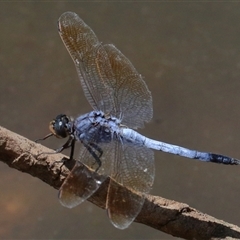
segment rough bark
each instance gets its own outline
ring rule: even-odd
[[[142,210],[134,221],[141,223],[177,237],[188,239],[240,239],[240,228],[232,224],[220,220],[203,213],[191,207],[186,204],[162,198],[157,196],[147,195]],[[69,173],[75,162],[67,162],[64,166],[60,160],[66,158],[66,156],[59,154],[39,154],[44,153],[54,152],[54,151],[27,139],[0,126],[0,160],[5,163],[10,167],[29,174],[40,179],[56,189],[59,189],[65,178]],[[101,186],[97,192],[93,195],[88,200],[101,208],[105,208],[105,202],[109,180],[106,180]],[[87,170],[85,171],[91,171],[85,166],[81,166]]]

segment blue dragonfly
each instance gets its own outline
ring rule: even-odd
[[[110,180],[107,194],[106,207],[110,220],[114,226],[120,229],[125,229],[132,223],[141,210],[145,199],[144,197],[150,190],[153,184],[155,174],[153,149],[201,161],[233,165],[240,165],[240,160],[218,154],[197,151],[151,139],[139,134],[135,129],[143,127],[144,123],[150,121],[153,113],[152,104],[152,96],[142,77],[136,70],[130,61],[112,44],[102,44],[93,31],[75,12],[65,12],[59,17],[58,26],[59,34],[69,53],[74,63],[85,95],[93,110],[78,117],[74,120],[65,114],[58,115],[50,124],[51,133],[43,139],[53,135],[59,138],[68,138],[67,142],[56,152],[60,152],[66,148],[71,147],[70,160],[73,156],[75,141],[81,142],[80,156],[74,167],[63,183],[59,191],[59,200],[63,206],[71,208],[76,206],[91,196],[109,176]],[[126,189],[113,187],[113,180],[131,191],[137,192],[139,196],[133,197]],[[80,162],[95,170],[92,175],[82,170]],[[88,181],[82,181],[84,177]]]

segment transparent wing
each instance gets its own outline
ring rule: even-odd
[[[116,83],[114,87],[114,98],[115,104],[117,108],[117,113],[122,113],[122,123],[126,125],[131,128],[143,127],[144,122],[147,122],[151,120],[153,112],[152,105],[152,99],[151,94],[147,86],[142,77],[136,70],[130,61],[113,45],[109,44],[103,46],[107,52],[109,58]]]
[[[96,191],[97,191],[101,184],[107,177],[111,175],[113,163],[115,152],[115,146],[117,142],[113,141],[107,144],[105,143],[94,144],[92,140],[92,143],[85,146],[83,144],[80,149],[80,156],[74,167],[62,185],[59,191],[59,199],[62,205],[70,208],[74,207],[78,205],[88,198]],[[97,172],[92,172],[86,171],[82,163],[95,170],[99,168],[98,161],[101,161],[101,166]]]
[[[115,150],[116,158],[114,162],[113,171],[111,177],[119,183],[128,189],[125,189],[118,186],[111,181],[109,186],[107,198],[107,208],[109,217],[114,226],[121,229],[127,228],[134,220],[141,210],[143,204],[145,199],[144,194],[148,193],[152,186],[154,179],[154,171],[155,173],[153,151],[149,149],[140,147],[132,144],[123,144],[119,142],[116,146],[119,150]],[[140,195],[136,195],[127,190],[129,189],[134,192],[136,192]]]
[[[70,12],[65,12],[59,19],[58,26],[60,35],[75,64],[84,93],[91,106],[96,110],[101,110],[106,113],[122,119],[124,124],[132,128],[142,127],[145,121],[149,121],[152,117],[152,100],[151,95],[146,85],[141,76],[135,69],[129,60],[116,48],[112,45],[102,45],[90,27],[84,23],[82,19],[77,14]]]
[[[107,54],[104,48],[97,38],[95,34],[89,26],[85,24],[83,20],[75,13],[69,12],[64,12],[60,17],[58,23],[58,27],[61,38],[72,58],[76,67],[77,71],[84,93],[88,101],[94,110],[101,110],[106,113],[110,113],[115,107],[114,102],[112,95],[113,88],[108,86],[114,85],[113,76]]]
[[[90,173],[89,171],[86,171],[85,167],[79,162],[77,161],[74,167],[71,172],[65,180],[61,187],[59,191],[59,200],[62,205],[69,208],[72,208],[80,204],[87,199],[96,191],[97,191],[102,182],[108,177],[104,175],[100,176],[94,172]],[[85,162],[89,162],[92,157],[91,153],[83,146],[81,146],[81,157],[80,161],[84,162],[83,160],[84,158]]]
[[[97,173],[104,176],[111,176],[111,174],[114,162],[115,149],[116,141],[112,141],[108,143],[98,143],[93,145],[92,143],[91,148],[91,152],[89,153],[89,157],[85,158],[81,158],[82,154],[80,151],[80,156],[79,161],[83,163],[92,169],[96,171],[97,169]],[[98,160],[92,155],[95,154],[95,156],[99,156],[99,161],[100,159],[101,165],[99,169]]]

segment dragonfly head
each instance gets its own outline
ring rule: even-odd
[[[57,137],[58,138],[65,138],[69,136],[73,133],[73,123],[71,118],[64,114],[60,114],[53,120],[49,123],[49,129],[53,135]]]

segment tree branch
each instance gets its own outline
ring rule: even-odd
[[[157,196],[147,195],[145,202],[141,211],[135,220],[135,222],[141,223],[180,238],[189,239],[219,239],[240,238],[240,229],[239,227],[217,219],[192,208],[186,204],[162,198]],[[42,153],[48,153],[53,151],[41,145],[31,141],[4,128],[0,127],[0,160],[5,163],[10,167],[29,174],[40,179],[56,189],[59,189],[64,180],[69,173],[75,162],[68,162],[64,165],[58,161],[67,157],[61,154],[39,154]],[[109,179],[104,182],[96,193],[91,196],[88,200],[98,206],[104,209]],[[86,166],[82,165],[85,171],[91,171]],[[134,195],[137,193],[130,192]]]

